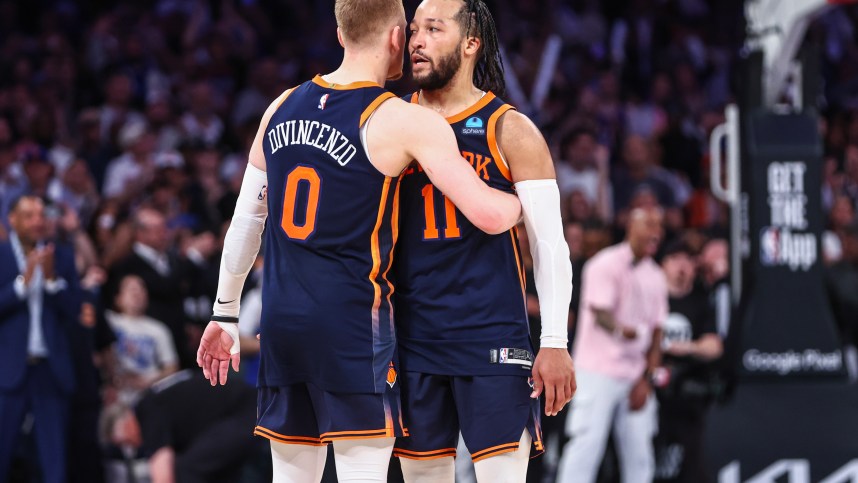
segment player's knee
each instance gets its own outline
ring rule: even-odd
[[[338,479],[342,483],[350,482],[361,483],[375,482],[382,483],[387,481],[387,472],[395,438],[381,438],[377,439],[334,441],[334,455]]]
[[[501,454],[480,460],[474,464],[478,482],[481,483],[517,483],[525,481],[526,477],[530,454],[530,448],[532,441],[530,433],[525,429],[519,442],[518,448],[514,451]]]
[[[319,481],[322,476],[326,462],[327,450],[325,446],[314,446],[291,444],[287,444],[271,441],[271,449],[273,469],[273,483],[286,483],[294,481]]]
[[[529,459],[529,448],[525,449],[520,448],[513,452],[490,457],[479,461],[474,464],[478,483],[519,483],[525,481]]]
[[[453,482],[455,479],[455,465],[453,456],[433,459],[417,459],[401,458],[399,459],[403,474],[406,483],[434,483]]]

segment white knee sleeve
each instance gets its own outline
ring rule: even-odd
[[[530,433],[525,429],[520,440],[518,450],[497,455],[478,461],[474,465],[478,483],[520,483],[525,481],[526,477],[530,454],[530,447],[532,440]]]
[[[443,483],[445,482],[454,483],[455,479],[455,465],[453,456],[447,456],[447,457],[431,459],[413,459],[402,457],[399,458],[405,482],[408,483]]]
[[[317,482],[321,480],[324,471],[327,453],[327,447],[292,444],[287,444],[271,441],[271,448],[273,468],[273,483],[294,483]]]
[[[346,440],[333,442],[338,482],[343,483],[387,483],[388,468],[394,444],[395,438],[378,438],[376,439]]]

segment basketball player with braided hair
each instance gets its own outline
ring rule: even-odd
[[[393,454],[399,456],[407,482],[453,481],[455,446],[460,430],[474,463],[479,482],[524,482],[529,455],[542,452],[538,396],[545,397],[545,415],[556,415],[571,399],[575,390],[574,368],[567,347],[567,320],[572,284],[571,264],[560,217],[560,198],[550,153],[541,132],[530,120],[497,97],[504,91],[503,69],[493,17],[482,0],[425,0],[420,4],[410,25],[409,47],[413,76],[420,90],[404,99],[442,113],[454,130],[462,154],[486,185],[518,195],[533,255],[542,322],[539,353],[534,357],[525,306],[523,266],[515,228],[499,236],[482,233],[470,224],[425,174],[424,167],[416,163],[403,175],[400,242],[395,261],[397,334],[402,368],[403,410],[411,437],[398,440]]]
[[[202,337],[196,360],[211,384],[226,383],[230,363],[237,371],[239,360],[238,312],[242,287],[260,247],[264,227],[266,243],[260,336],[261,351],[256,434],[271,440],[275,483],[320,481],[329,443],[333,443],[338,477],[341,482],[384,482],[395,437],[408,435],[401,417],[393,316],[391,265],[398,234],[401,173],[416,158],[434,183],[483,231],[503,234],[522,216],[520,202],[514,195],[487,187],[460,155],[450,126],[437,114],[399,99],[383,89],[384,80],[402,76],[406,21],[402,0],[336,0],[337,35],[345,53],[340,68],[284,92],[267,108],[254,141],[232,221],[225,238],[214,314]]]

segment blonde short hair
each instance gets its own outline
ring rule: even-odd
[[[335,0],[335,13],[337,24],[346,40],[359,44],[363,44],[369,39],[382,32],[388,27],[404,18],[404,9],[402,0]]]

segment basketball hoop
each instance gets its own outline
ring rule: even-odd
[[[811,20],[829,8],[839,5],[854,3],[858,0],[750,0],[746,3],[747,35],[746,48],[751,51],[762,51],[764,56],[764,70],[763,89],[765,105],[771,106],[775,105],[783,92],[791,75],[795,73],[794,58],[803,40],[807,28]]]

